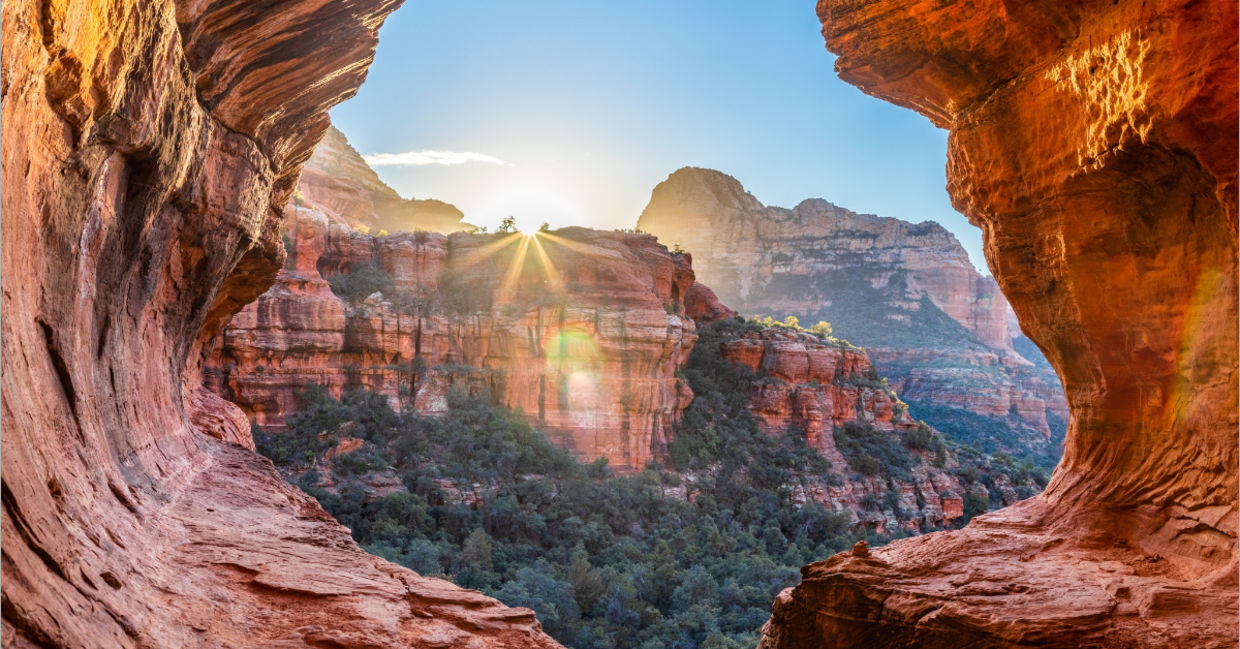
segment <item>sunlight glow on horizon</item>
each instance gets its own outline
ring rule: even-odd
[[[408,3],[384,23],[374,62],[357,96],[331,110],[332,120],[358,151],[393,151],[375,168],[383,180],[405,198],[433,198],[457,205],[469,223],[494,229],[506,215],[515,217],[521,230],[577,225],[605,230],[634,227],[655,186],[683,166],[712,168],[734,177],[763,204],[790,208],[806,198],[821,198],[858,213],[895,217],[909,222],[936,221],[954,233],[983,274],[987,274],[979,231],[953,209],[945,189],[946,134],[919,115],[868,96],[835,77],[833,56],[825,50],[812,3],[729,3],[725,10],[704,13],[691,3],[638,0],[622,4],[531,0],[520,4]]]
[[[534,233],[545,223],[554,228],[581,224],[589,221],[575,192],[560,184],[549,181],[518,180],[500,185],[478,201],[479,208],[473,213],[466,213],[466,221],[490,227],[496,226],[506,217],[510,216],[515,219],[517,230],[523,233]]]

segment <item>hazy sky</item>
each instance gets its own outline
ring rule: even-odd
[[[935,220],[953,231],[985,273],[979,231],[952,209],[944,188],[946,134],[915,113],[866,96],[833,75],[834,56],[825,51],[812,0],[628,0],[624,2],[436,0],[412,0],[390,17],[382,30],[376,60],[358,96],[332,110],[333,120],[385,181],[406,197],[443,199],[459,206],[472,224],[493,225],[510,213],[526,224],[585,225],[603,228],[633,227],[655,184],[685,165],[714,168],[734,176],[763,203],[791,207],[805,198],[823,198],[850,209],[913,221]]]

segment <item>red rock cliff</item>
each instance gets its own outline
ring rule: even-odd
[[[910,428],[915,425],[894,396],[878,379],[868,380],[869,376],[877,376],[865,351],[854,347],[822,341],[816,335],[776,326],[730,336],[721,342],[721,355],[732,363],[748,367],[767,380],[755,385],[750,408],[768,431],[783,431],[789,424],[803,427],[808,438],[814,445],[826,444],[832,430],[848,421],[862,422],[887,431]]]
[[[533,237],[458,233],[448,236],[423,232],[375,237],[330,224],[320,211],[293,209],[288,236],[292,253],[272,288],[231,320],[207,376],[210,384],[263,426],[278,425],[300,407],[295,392],[308,381],[326,385],[334,394],[359,385],[408,402],[424,413],[444,412],[447,391],[454,385],[489,394],[495,402],[525,411],[533,423],[586,459],[606,457],[613,467],[641,469],[668,437],[673,422],[693,396],[675,374],[696,339],[694,322],[682,313],[694,277],[688,256],[670,254],[650,236],[570,228]],[[393,280],[378,293],[352,304],[336,296],[325,280],[365,266],[383,267]]]
[[[967,490],[956,475],[923,461],[913,467],[906,479],[883,474],[867,477],[849,470],[848,462],[835,443],[834,431],[850,423],[863,425],[893,436],[898,445],[902,433],[918,426],[908,415],[906,408],[876,375],[866,351],[843,344],[823,340],[812,334],[776,326],[757,331],[747,330],[728,332],[719,341],[721,358],[754,371],[757,379],[751,384],[748,408],[758,419],[760,427],[769,434],[782,434],[791,427],[803,432],[808,442],[830,461],[839,481],[811,485],[802,496],[822,503],[835,512],[849,512],[857,523],[887,534],[901,527],[915,531],[950,525],[963,515],[962,496]],[[892,489],[900,494],[897,508],[885,502]],[[958,467],[953,453],[950,459],[952,469]],[[1011,489],[1011,503],[1018,499]]]
[[[1056,376],[1032,344],[1026,348],[1027,359],[1012,346],[1022,336],[1011,309],[993,279],[979,275],[956,238],[935,222],[915,224],[893,218],[858,214],[819,199],[806,200],[792,209],[764,206],[735,179],[712,169],[684,168],[672,174],[655,188],[638,225],[669,245],[679,244],[694,254],[697,277],[717,291],[723,302],[748,315],[796,316],[809,323],[819,319],[831,322],[839,336],[866,347],[880,371],[909,403],[955,408],[995,419],[1017,431],[1023,440],[1006,451],[1027,450],[1058,459],[1048,419],[1066,421],[1068,407]]]
[[[268,461],[254,454],[246,421],[237,409],[201,388],[200,350],[234,311],[266,290],[281,265],[280,214],[303,164],[328,125],[326,109],[355,92],[373,54],[378,26],[398,2],[381,0],[341,2],[13,1],[3,3],[0,72],[4,140],[0,207],[3,211],[3,545],[2,640],[5,647],[442,646],[484,643],[526,647],[552,645],[527,609],[508,609],[479,594],[426,578],[366,554],[309,498],[281,480]]]
[[[912,647],[1235,647],[1237,642],[1237,6],[1235,2],[971,3],[821,1],[818,10],[841,77],[873,94],[919,111],[950,132],[948,174],[952,200],[984,233],[988,262],[1030,337],[1040,345],[1064,382],[1072,414],[1064,458],[1043,495],[976,520],[963,530],[899,541],[879,551],[846,553],[804,568],[802,585],[780,594],[761,646]]]

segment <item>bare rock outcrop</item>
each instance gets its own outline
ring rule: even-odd
[[[861,422],[885,431],[905,430],[916,426],[895,396],[878,377],[865,351],[851,346],[824,341],[812,334],[775,326],[730,335],[721,342],[721,356],[732,363],[748,367],[762,378],[753,387],[750,409],[769,432],[784,431],[790,424],[803,428],[810,442],[824,450],[830,459],[837,455],[829,441],[831,431],[847,422]]]
[[[303,168],[293,200],[294,205],[311,208],[327,216],[331,222],[374,231],[385,230],[393,232],[422,230],[445,233],[473,229],[470,224],[463,222],[463,213],[451,204],[432,199],[405,199],[383,182],[337,128],[330,127]]]
[[[281,265],[280,216],[301,168],[328,125],[326,110],[357,90],[373,55],[378,27],[399,2],[386,0],[241,2],[101,1],[34,2],[15,0],[0,8],[4,46],[0,61],[3,241],[3,582],[0,636],[5,647],[446,646],[554,646],[527,609],[517,609],[368,556],[311,499],[282,481],[269,462],[253,453],[247,421],[239,410],[201,387],[201,349],[236,310],[268,289]]]
[[[830,461],[839,481],[808,486],[798,497],[819,502],[836,512],[848,512],[856,525],[891,534],[901,527],[915,532],[955,524],[964,516],[962,496],[967,489],[948,468],[960,468],[953,457],[936,467],[923,458],[903,476],[884,474],[866,476],[853,471],[834,439],[836,431],[852,423],[888,436],[893,444],[902,445],[902,434],[918,426],[909,416],[905,406],[878,376],[865,350],[774,325],[761,330],[743,329],[724,333],[719,342],[721,358],[755,372],[747,406],[765,432],[774,436],[792,430],[805,435],[806,441]],[[887,502],[893,492],[900,494],[894,502]]]
[[[684,295],[685,314],[697,322],[707,323],[737,317],[737,312],[721,302],[712,289],[699,282],[695,282]]]
[[[948,187],[956,206],[984,231],[988,263],[1030,338],[1040,346],[1063,380],[1072,414],[1063,460],[1043,495],[977,519],[963,530],[898,541],[865,556],[845,553],[806,567],[801,585],[780,595],[762,641],[762,647],[1235,647],[1237,639],[1237,6],[1234,2],[976,3],[821,1],[818,10],[841,77],[867,92],[914,109],[949,131]]]
[[[523,411],[535,425],[586,460],[605,457],[618,469],[641,469],[666,442],[678,416],[693,396],[676,374],[696,340],[694,321],[683,313],[695,280],[688,255],[671,254],[650,236],[572,228],[537,235],[456,233],[449,236],[423,232],[371,237],[329,222],[330,218],[315,210],[293,208],[287,237],[291,255],[272,288],[233,317],[209,363],[207,383],[263,426],[281,427],[285,417],[301,409],[296,392],[309,381],[327,387],[333,395],[361,386],[389,396],[395,405],[434,415],[446,411],[447,393],[453,386],[488,395],[494,402]],[[336,296],[327,282],[367,268],[382,269],[387,284],[353,302]]]
[[[991,450],[1024,451],[1053,460],[1059,457],[1058,441],[1051,431],[1067,418],[1067,405],[1056,375],[1033,344],[1013,346],[1023,338],[1009,304],[992,278],[980,275],[955,237],[935,222],[911,223],[893,218],[855,213],[820,199],[805,200],[792,209],[765,206],[730,176],[710,169],[686,168],[676,171],[656,187],[638,225],[669,245],[679,244],[694,255],[697,276],[718,293],[722,301],[746,315],[796,316],[808,324],[821,319],[832,323],[838,335],[866,348],[879,370],[919,416],[935,424],[936,412],[917,413],[919,406],[954,409],[991,419],[994,427],[1011,428],[1015,443],[1001,443]]]

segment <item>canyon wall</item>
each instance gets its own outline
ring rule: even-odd
[[[822,340],[812,334],[776,326],[756,331],[747,331],[728,336],[721,342],[721,356],[730,362],[752,369],[759,378],[753,388],[750,409],[759,419],[763,428],[771,432],[782,431],[791,425],[802,428],[811,444],[826,449],[824,438],[845,422],[861,422],[886,431],[911,428],[915,426],[893,393],[879,380],[865,351],[854,347]]]
[[[432,414],[445,412],[447,391],[455,386],[489,396],[493,402],[524,411],[532,423],[587,461],[604,456],[615,469],[641,469],[666,442],[676,418],[693,396],[676,374],[696,339],[694,321],[684,314],[684,300],[695,280],[688,255],[671,254],[650,236],[571,228],[536,235],[455,233],[449,236],[424,232],[371,237],[335,224],[319,210],[291,208],[287,236],[290,254],[273,287],[231,319],[205,373],[209,386],[236,403],[260,425],[277,427],[300,406],[296,392],[308,382],[325,385],[333,395],[360,386],[389,396],[394,405]],[[333,292],[328,280],[340,281],[368,267],[387,273],[372,293],[344,300]]]
[[[791,428],[830,461],[838,481],[812,485],[801,497],[823,503],[833,512],[849,512],[857,524],[884,533],[892,533],[901,527],[914,531],[947,526],[964,516],[962,495],[968,490],[949,469],[948,456],[938,468],[927,461],[934,453],[915,454],[921,461],[909,470],[907,478],[883,473],[867,477],[849,469],[848,461],[837,445],[834,432],[848,424],[862,425],[889,437],[894,444],[902,445],[904,432],[917,428],[903,404],[877,375],[865,350],[774,325],[760,330],[745,328],[724,331],[719,342],[721,358],[754,372],[747,406],[765,433],[778,436]],[[1002,477],[1002,499],[1009,504],[1019,500],[1006,475]],[[892,490],[900,495],[895,503],[885,502]],[[960,467],[951,453],[950,468]]]
[[[1011,309],[992,278],[980,276],[953,235],[933,221],[915,224],[895,219],[855,213],[820,199],[805,200],[792,209],[764,206],[732,177],[709,169],[683,168],[658,185],[637,225],[669,245],[678,244],[694,254],[697,276],[718,293],[722,301],[746,315],[797,316],[805,325],[820,320],[831,322],[837,335],[866,348],[881,372],[919,417],[937,425],[955,410],[985,417],[977,434],[986,450],[1015,452],[1039,457],[1048,468],[1057,461],[1067,406],[1057,377],[1033,344],[1013,346],[1023,338]]]
[[[955,205],[983,230],[988,263],[1029,337],[1041,347],[1063,381],[1071,411],[1064,457],[1043,495],[976,519],[963,530],[897,541],[878,551],[861,548],[803,568],[803,583],[779,596],[762,639],[762,647],[1018,647],[1234,647],[1237,642],[1237,8],[1235,2],[973,3],[821,1],[818,7],[828,47],[839,54],[838,74],[867,92],[918,111],[949,131],[948,188]]]
[[[384,394],[394,407],[431,415],[446,413],[449,390],[462,389],[525,413],[539,429],[586,461],[602,457],[620,471],[639,469],[662,455],[693,395],[679,375],[696,340],[696,326],[719,322],[727,335],[717,351],[721,357],[752,372],[748,408],[768,435],[781,435],[791,427],[832,462],[839,480],[818,483],[798,495],[850,515],[856,524],[885,533],[949,526],[963,516],[961,466],[952,450],[937,467],[926,460],[936,453],[923,450],[908,476],[858,475],[836,447],[834,433],[849,423],[876,430],[902,448],[903,433],[918,426],[863,351],[847,343],[780,326],[763,328],[735,321],[736,313],[694,277],[690,255],[670,253],[650,236],[572,228],[525,237],[514,234],[365,233],[358,227],[375,222],[374,203],[354,201],[359,186],[372,195],[390,192],[337,132],[324,141],[309,163],[320,171],[300,177],[297,204],[287,209],[286,261],[272,288],[235,315],[209,354],[203,376],[210,389],[236,404],[258,425],[280,435],[288,417],[305,409],[301,389],[313,382],[337,397],[356,387]],[[1011,503],[1041,487],[1027,477],[1018,485],[999,467],[987,467],[991,503]],[[355,278],[375,276],[357,288]]]
[[[378,27],[399,2],[370,0],[331,3],[275,2],[68,1],[39,3],[17,0],[2,4],[0,65],[3,240],[2,513],[3,577],[0,637],[5,647],[438,646],[554,646],[528,609],[509,609],[490,599],[366,555],[312,499],[282,481],[269,462],[253,453],[248,424],[239,410],[201,387],[202,349],[234,312],[269,288],[284,259],[280,238],[281,211],[311,150],[328,127],[326,110],[355,92],[373,55]]]

